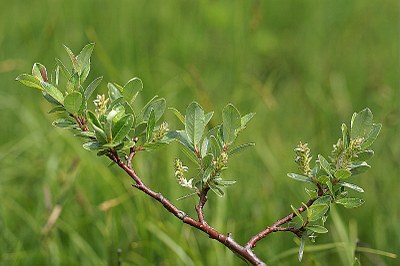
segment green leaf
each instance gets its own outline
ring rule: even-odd
[[[100,77],[99,77],[94,80],[89,84],[85,90],[84,95],[86,100],[88,100],[94,91],[98,86],[101,82],[103,78],[102,76]]]
[[[351,120],[351,134],[350,134],[352,139],[363,137],[364,137],[371,131],[373,122],[373,115],[369,108],[364,109],[358,113],[353,114],[353,116]]]
[[[55,79],[53,84],[57,87],[58,87],[59,83],[59,75],[60,67],[57,65],[54,70],[54,77]]]
[[[356,175],[364,172],[370,169],[372,167],[365,162],[355,162],[357,163],[353,163],[350,167],[351,168],[350,170],[353,175]]]
[[[43,91],[57,101],[58,103],[63,104],[64,98],[62,93],[55,87],[51,84],[46,82],[41,82],[41,85],[43,89]]]
[[[303,225],[304,223],[304,219],[297,209],[298,208],[295,208],[292,204],[291,207],[294,213],[300,220]]]
[[[214,181],[217,185],[220,185],[225,187],[230,186],[236,183],[236,181],[234,180],[223,180],[222,178],[218,177],[219,178],[215,178]]]
[[[242,117],[241,118],[241,130],[245,129],[246,127],[246,126],[250,120],[254,117],[255,113],[249,113],[247,114]]]
[[[211,111],[211,112],[206,113],[205,116],[205,125],[207,125],[210,121],[213,116],[214,112]]]
[[[235,148],[229,150],[229,155],[231,155],[241,152],[247,148],[255,146],[255,143],[246,143],[235,147]]]
[[[79,74],[77,72],[70,76],[70,77],[67,82],[66,87],[66,91],[69,93],[75,91],[79,91],[81,89],[80,82]]]
[[[187,108],[186,112],[185,121],[185,130],[189,140],[193,145],[195,147],[197,147],[202,137],[205,127],[205,115],[202,107],[196,102],[192,102]]]
[[[337,170],[334,174],[335,178],[339,179],[339,180],[343,179],[347,179],[348,178],[352,175],[351,171],[350,171],[346,169],[341,169]]]
[[[143,88],[143,85],[142,80],[136,77],[135,77],[131,79],[124,85],[123,90],[123,97],[131,104],[134,102],[137,96]]]
[[[236,136],[236,132],[241,126],[241,117],[239,112],[233,104],[228,104],[228,105],[224,107],[222,114],[223,122],[222,126],[223,128],[223,139],[225,144],[230,144],[235,140]]]
[[[122,97],[121,91],[113,84],[112,83],[108,83],[107,86],[109,91],[109,95],[110,99],[112,102]]]
[[[194,148],[192,144],[190,142],[187,136],[186,131],[180,130],[176,131],[172,131],[167,133],[168,136],[175,139],[185,147],[192,153],[194,153]],[[198,163],[197,160],[196,158],[196,163]]]
[[[39,80],[33,76],[28,74],[20,74],[16,79],[16,81],[18,81],[24,85],[30,87],[41,90],[43,90],[43,89],[40,83],[40,80]]]
[[[155,114],[154,110],[151,110],[147,124],[146,131],[146,142],[152,141],[151,140],[151,138],[154,130],[155,124]]]
[[[150,102],[146,104],[142,111],[143,115],[143,121],[148,121],[150,114],[151,110],[154,110],[155,118],[155,120],[157,123],[164,113],[166,106],[166,100],[163,98],[156,99],[156,97],[154,97]]]
[[[60,113],[66,111],[64,107],[62,106],[57,106],[53,108],[49,111],[48,112],[49,114],[54,113]]]
[[[374,151],[372,150],[362,150],[362,151],[356,154],[356,158],[353,158],[353,160],[358,161],[364,161],[368,160],[374,155]]]
[[[113,141],[116,143],[122,142],[125,137],[127,136],[130,131],[132,127],[134,122],[134,118],[132,114],[130,114],[123,116],[113,127],[112,129]]]
[[[117,116],[118,112],[118,111],[113,109],[107,114],[106,118],[106,122],[104,125],[104,131],[107,137],[107,142],[111,143],[112,141],[112,133],[113,121],[116,116]]]
[[[329,176],[333,176],[332,169],[329,163],[323,156],[319,154],[318,157],[319,162],[321,166]]]
[[[96,116],[92,111],[88,110],[87,112],[87,116],[89,120],[89,122],[90,122],[99,128],[101,128],[102,127],[99,121]]]
[[[306,228],[311,231],[317,233],[321,234],[329,232],[327,231],[329,230],[324,227],[319,225],[318,225],[308,225]]]
[[[327,183],[326,184],[328,188],[332,195],[334,195],[333,186],[331,181],[329,180],[325,182]]]
[[[344,198],[334,201],[338,204],[340,204],[342,205],[346,208],[355,208],[361,206],[364,202],[364,200],[359,198]]]
[[[73,65],[74,72],[81,73],[81,68],[79,63],[77,59],[71,50],[65,45],[64,46],[64,47],[69,56],[71,61]]]
[[[293,179],[298,181],[305,182],[313,183],[313,180],[312,182],[311,178],[298,174],[294,173],[288,173],[287,176]]]
[[[220,197],[223,197],[224,195],[224,193],[220,187],[216,185],[211,182],[209,184],[210,189],[217,195]]]
[[[185,122],[185,118],[177,109],[173,107],[169,107],[168,109],[172,111],[175,116],[180,120],[178,121],[181,121],[184,126]]]
[[[85,81],[90,71],[90,58],[93,51],[94,45],[94,43],[89,43],[91,44],[87,44],[81,51],[76,58],[80,67],[79,75],[82,83]]]
[[[95,150],[99,150],[103,148],[103,145],[96,141],[91,141],[87,142],[83,144],[83,148],[90,151]]]
[[[200,153],[201,151],[201,157],[205,157],[208,152],[209,146],[209,139],[205,137],[202,142],[201,148]]]
[[[325,204],[313,204],[308,208],[309,212],[308,213],[308,217],[310,221],[316,221],[322,218],[328,210],[329,209],[329,205]]]
[[[77,114],[82,104],[82,97],[81,93],[77,92],[72,92],[65,97],[64,102],[65,109],[70,113],[73,114]]]
[[[65,78],[69,80],[71,76],[71,75],[69,71],[65,66],[60,59],[56,58],[57,64],[61,69],[62,73],[64,74]]]
[[[90,131],[81,131],[73,135],[76,136],[86,138],[92,139],[97,137],[96,136],[94,132]]]
[[[212,135],[209,140],[210,140],[209,143],[209,149],[214,156],[214,157],[218,157],[220,153],[222,148],[219,144],[218,140]]]
[[[361,146],[362,149],[365,149],[371,146],[376,139],[380,132],[382,125],[383,124],[373,124],[371,130],[365,138],[365,139]]]
[[[324,195],[326,196],[319,197],[319,198],[315,200],[314,204],[324,204],[329,205],[331,202],[331,196],[329,195]]]
[[[45,66],[39,63],[34,63],[32,70],[32,75],[36,78],[41,82],[46,82],[48,81],[48,77],[47,72]]]
[[[337,183],[345,187],[355,190],[355,191],[363,193],[365,191],[362,188],[354,184],[341,181]]]
[[[348,146],[350,142],[350,137],[347,126],[343,123],[341,127],[342,133],[342,138],[344,145],[345,150]]]
[[[77,128],[77,126],[75,122],[71,120],[64,118],[59,118],[52,122],[52,125],[59,128],[66,129],[70,129]]]

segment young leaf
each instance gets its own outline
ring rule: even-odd
[[[185,117],[175,108],[171,107],[167,108],[172,111],[174,114],[179,120],[180,121],[181,121],[184,126],[185,122]]]
[[[363,137],[364,137],[371,131],[373,122],[373,115],[369,108],[366,108],[359,112],[360,113],[355,113],[352,118],[351,123],[351,134],[350,134],[352,139]]]
[[[319,153],[318,158],[319,161],[321,166],[329,176],[333,176],[332,170],[330,165],[328,161],[321,155]]]
[[[147,124],[146,131],[146,142],[152,141],[151,140],[151,139],[155,125],[155,114],[154,110],[151,110]]]
[[[236,132],[241,126],[241,117],[239,112],[233,104],[228,104],[228,105],[224,107],[222,114],[223,122],[223,139],[225,144],[230,144],[235,140],[236,136]]]
[[[311,231],[313,231],[313,232],[322,234],[323,233],[327,233],[328,231],[329,230],[324,227],[319,225],[308,225],[306,228]]]
[[[16,79],[16,81],[18,81],[24,85],[30,87],[41,90],[43,90],[43,88],[42,88],[39,80],[33,76],[28,74],[20,74]]]
[[[54,113],[60,113],[66,111],[64,107],[62,106],[57,106],[53,108],[49,111],[48,112],[49,114]]]
[[[99,77],[94,80],[89,84],[85,90],[84,95],[86,100],[88,100],[94,91],[98,86],[101,82],[103,78],[102,76],[100,77]]]
[[[346,208],[355,208],[361,206],[364,202],[364,200],[359,198],[344,198],[334,201],[338,204],[340,204],[342,205]]]
[[[213,116],[214,112],[211,111],[211,112],[206,113],[205,116],[205,125],[207,125],[210,121]]]
[[[358,161],[364,161],[368,160],[374,155],[374,151],[372,150],[362,150],[362,151],[356,154],[356,158],[353,158],[353,160]]]
[[[47,82],[48,80],[47,72],[45,66],[39,63],[34,63],[32,70],[32,75],[36,78],[41,82]]]
[[[196,102],[192,102],[187,108],[186,112],[185,121],[185,130],[189,140],[193,145],[195,147],[197,147],[202,137],[204,129],[205,129],[205,115],[202,107]]]
[[[52,122],[52,125],[59,128],[68,129],[72,129],[77,127],[76,123],[75,122],[65,118],[59,118]]]
[[[90,58],[94,47],[94,43],[89,43],[91,44],[87,44],[81,51],[76,58],[80,67],[79,75],[82,83],[85,81],[90,71]]]
[[[81,69],[79,63],[77,59],[71,50],[65,45],[64,46],[64,47],[69,56],[71,61],[73,65],[74,72],[81,73]]]
[[[103,148],[103,145],[96,141],[91,141],[87,142],[83,144],[83,148],[90,151],[95,150],[99,150]]]
[[[350,142],[350,137],[347,126],[343,123],[341,127],[342,133],[342,138],[344,145],[345,150],[348,146]]]
[[[347,179],[348,178],[352,175],[351,171],[350,171],[346,169],[341,169],[337,170],[334,174],[335,178],[339,179],[339,180],[343,179]]]
[[[134,118],[132,114],[129,114],[124,116],[113,126],[112,133],[113,137],[113,141],[116,143],[122,142],[125,137],[127,136],[130,131],[132,127],[134,122]]]
[[[113,109],[113,110],[110,111],[106,117],[106,122],[104,125],[104,131],[107,137],[107,140],[110,144],[112,141],[112,135],[113,119],[117,116],[118,112],[118,111]]]
[[[156,99],[156,97],[154,97],[143,109],[142,111],[143,115],[143,121],[148,121],[150,114],[151,110],[154,110],[155,118],[156,123],[162,116],[165,110],[166,106],[166,101],[164,98]]]
[[[229,150],[229,155],[231,155],[241,152],[247,148],[255,146],[255,143],[246,143],[235,147],[235,148]]]
[[[365,139],[361,146],[362,149],[365,149],[371,146],[376,139],[380,132],[382,125],[383,124],[373,124],[371,130],[365,138]]]
[[[187,136],[186,131],[180,130],[176,130],[178,131],[172,131],[167,133],[168,136],[175,139],[185,147],[191,154],[194,152],[194,148],[192,144],[190,142]],[[196,158],[196,163],[198,163]]]
[[[214,135],[211,135],[209,143],[209,149],[214,156],[214,157],[218,157],[218,156],[220,153],[222,148],[219,144],[218,140],[216,139]]]
[[[209,185],[210,189],[217,195],[220,197],[223,197],[224,195],[224,193],[221,188],[217,185],[213,184],[213,182],[210,182]]]
[[[69,80],[71,75],[69,71],[65,66],[60,59],[56,58],[57,66],[59,66],[60,67],[62,72],[67,80]]]
[[[113,84],[112,83],[108,83],[107,86],[109,91],[109,95],[110,99],[112,102],[122,97],[121,91]]]
[[[65,109],[70,113],[73,114],[77,114],[82,104],[82,97],[81,93],[77,92],[72,92],[65,97],[64,102]]]
[[[92,111],[88,110],[87,112],[87,116],[89,120],[89,122],[90,122],[99,128],[101,128],[102,127],[99,121],[96,116]]]
[[[209,140],[206,136],[203,140],[201,147],[201,157],[205,157],[208,151],[209,147]]]
[[[341,181],[337,183],[343,186],[354,190],[358,192],[362,193],[364,192],[363,188],[360,187],[354,184],[349,183]]]
[[[127,101],[132,104],[135,100],[137,96],[143,88],[143,84],[140,78],[135,77],[131,79],[124,85],[123,90],[123,96],[126,100]]]
[[[365,162],[355,162],[357,163],[353,163],[350,167],[351,168],[350,170],[352,174],[352,175],[356,175],[364,172],[371,168],[372,167]]]
[[[46,82],[41,82],[41,85],[43,89],[43,91],[57,101],[58,103],[63,104],[64,98],[62,93],[55,87],[51,84]]]
[[[329,205],[331,202],[331,197],[330,195],[327,195],[320,197],[316,200],[315,200],[314,204],[316,205],[317,204],[322,204]]]
[[[295,208],[292,204],[291,207],[294,213],[300,220],[303,226],[304,222],[304,219],[297,209],[298,208]]]
[[[313,180],[312,182],[311,178],[301,175],[294,173],[288,173],[287,176],[298,181],[305,182],[313,183]]]
[[[251,119],[254,117],[255,113],[249,113],[247,114],[242,117],[241,118],[241,130],[243,130]]]
[[[328,210],[329,209],[329,205],[325,204],[313,204],[308,208],[309,212],[308,213],[308,217],[310,221],[316,221],[322,218]]]

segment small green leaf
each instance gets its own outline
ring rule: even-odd
[[[362,188],[354,184],[349,183],[341,181],[337,183],[343,186],[354,190],[358,192],[362,193],[365,191]]]
[[[293,179],[298,181],[305,182],[313,183],[313,180],[312,182],[311,178],[301,175],[294,173],[288,173],[287,176]]]
[[[309,212],[308,213],[308,217],[310,221],[316,221],[322,218],[328,210],[329,209],[329,205],[325,204],[313,204],[308,208]]]
[[[110,143],[112,142],[112,133],[113,121],[116,116],[117,116],[118,112],[118,111],[113,109],[107,114],[106,118],[106,122],[104,125],[104,131],[107,137],[107,142]]]
[[[81,93],[77,92],[72,92],[65,97],[64,102],[65,109],[70,113],[73,114],[77,114],[80,109],[82,102],[82,97]]]
[[[87,112],[87,116],[89,120],[89,122],[90,122],[99,128],[101,128],[102,127],[99,121],[96,116],[92,111],[88,110]]]
[[[180,121],[181,121],[184,126],[185,122],[185,117],[175,108],[171,107],[167,108],[172,111],[174,114],[179,120]]]
[[[63,104],[64,98],[62,93],[55,87],[51,84],[46,82],[41,82],[41,85],[43,89],[43,91],[57,101],[58,103]]]
[[[323,156],[319,154],[318,157],[319,162],[321,166],[329,176],[333,176],[332,169],[329,163]]]
[[[211,182],[209,184],[210,189],[217,195],[220,197],[223,197],[224,195],[224,193],[220,187],[216,185]]]
[[[99,150],[103,148],[103,145],[96,141],[91,141],[87,142],[83,144],[83,148],[90,151],[95,150]]]
[[[214,112],[211,111],[211,112],[206,113],[205,116],[205,125],[207,125],[210,121],[213,116]]]
[[[325,182],[327,183],[326,184],[328,188],[332,195],[334,195],[333,186],[331,181],[329,180]]]
[[[331,202],[331,197],[330,195],[327,195],[320,197],[316,200],[315,200],[314,204],[324,204],[329,205]]]
[[[187,136],[186,131],[180,130],[176,131],[172,131],[167,133],[168,136],[175,139],[190,151],[190,153],[194,153],[194,148],[192,144],[190,142]],[[197,160],[196,158],[196,163],[198,163]]]
[[[346,169],[341,169],[337,170],[334,174],[335,178],[339,179],[339,180],[343,179],[347,179],[348,178],[352,175],[351,171],[350,171]]]
[[[49,114],[54,113],[60,113],[66,111],[64,107],[62,106],[57,106],[53,108],[49,111],[48,112]]]
[[[370,109],[366,108],[364,109],[358,113],[353,114],[353,116],[351,120],[351,138],[353,139],[357,138],[364,137],[371,131],[373,122],[373,115]]]
[[[24,85],[30,87],[41,90],[43,90],[43,88],[42,88],[39,80],[33,76],[28,74],[21,74],[15,79]]]
[[[142,80],[136,77],[135,77],[131,79],[124,85],[123,90],[123,96],[126,100],[127,101],[132,104],[135,100],[138,94],[142,91],[143,87],[143,83]]]
[[[201,150],[201,157],[205,157],[208,152],[209,146],[209,139],[205,137],[202,142],[201,148],[200,152]]]
[[[129,114],[124,116],[116,122],[112,129],[113,141],[116,143],[122,142],[125,137],[127,136],[130,131],[132,127],[134,122],[134,118],[132,114]]]
[[[193,145],[195,147],[197,147],[202,137],[205,127],[205,116],[203,108],[196,102],[192,102],[187,108],[186,112],[185,121],[185,130],[189,140]]]
[[[358,161],[365,161],[371,159],[374,154],[374,151],[372,150],[362,150],[361,152],[357,153],[356,158],[353,158],[353,160]]]
[[[372,167],[365,162],[355,162],[357,163],[353,163],[350,167],[351,168],[350,170],[352,174],[352,175],[356,175],[364,172],[370,169]]]
[[[343,123],[341,127],[342,133],[342,138],[344,145],[345,150],[348,146],[350,142],[350,137],[347,126]]]
[[[146,142],[152,141],[151,140],[151,138],[154,130],[155,124],[155,114],[154,110],[151,110],[147,124],[146,131]]]
[[[52,122],[52,125],[56,127],[66,129],[70,129],[77,128],[77,126],[75,122],[71,120],[64,118],[59,118]]]
[[[254,117],[255,113],[249,113],[247,114],[242,117],[241,118],[241,130],[245,129],[246,127],[246,126],[250,120]]]
[[[229,155],[231,155],[241,152],[247,148],[255,146],[255,143],[246,143],[235,147],[235,148],[229,150]]]
[[[236,183],[236,181],[234,180],[223,180],[223,179],[219,177],[220,178],[215,178],[214,181],[217,185],[220,185],[225,187],[230,186]]]
[[[96,138],[96,136],[94,132],[90,131],[81,131],[73,135],[76,136],[86,138],[92,139]]]
[[[82,83],[85,81],[90,71],[90,58],[94,48],[94,43],[89,43],[91,44],[87,44],[81,51],[76,58],[80,67],[79,75]]]
[[[214,157],[218,157],[221,152],[222,147],[220,146],[218,141],[215,137],[215,136],[212,135],[210,138],[209,145],[209,149],[214,156]]]
[[[100,77],[99,77],[94,80],[89,84],[85,90],[84,95],[86,100],[88,100],[94,91],[98,86],[101,82],[103,78],[102,76]]]
[[[223,122],[222,126],[223,128],[223,139],[225,144],[231,144],[236,138],[236,134],[237,130],[241,127],[241,117],[239,112],[233,104],[228,104],[228,105],[224,107],[222,114]]]
[[[65,45],[64,46],[64,47],[69,56],[71,61],[73,65],[74,72],[81,73],[81,68],[79,63],[77,59],[71,50]]]
[[[166,106],[166,100],[163,98],[159,98],[158,100],[155,96],[150,102],[146,104],[142,111],[143,117],[143,121],[148,121],[150,114],[151,110],[154,110],[155,118],[155,120],[157,123],[164,113]]]
[[[109,95],[110,99],[112,102],[122,97],[121,91],[113,84],[112,83],[108,83],[107,86],[109,91]]]
[[[300,220],[303,225],[304,223],[304,219],[297,209],[298,208],[295,208],[292,204],[291,207],[294,213]]]
[[[34,63],[32,70],[32,75],[36,78],[41,82],[46,82],[48,81],[48,77],[47,72],[45,66],[39,63]]]
[[[319,225],[318,225],[308,225],[306,228],[311,231],[317,233],[321,234],[329,232],[327,231],[329,230],[324,227]]]
[[[342,205],[346,208],[355,208],[361,206],[364,202],[364,200],[359,198],[344,198],[334,201],[338,204],[340,204]]]
[[[361,146],[362,149],[365,149],[371,146],[376,139],[380,132],[382,125],[383,124],[373,124],[372,127],[371,131],[369,132],[365,138],[365,139]]]
[[[64,74],[65,78],[69,80],[71,76],[70,72],[69,71],[65,66],[60,59],[56,58],[57,65],[61,68],[62,73]]]

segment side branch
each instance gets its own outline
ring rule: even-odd
[[[300,233],[299,231],[294,228],[289,227],[285,228],[281,227],[283,225],[291,221],[296,215],[294,212],[290,213],[290,214],[274,223],[273,225],[267,227],[262,231],[254,236],[249,240],[245,246],[247,247],[245,248],[251,249],[255,247],[257,242],[259,241],[271,233],[281,231],[288,231],[292,232],[297,235]],[[319,197],[311,199],[306,203],[306,206],[305,206],[301,206],[301,207],[297,209],[299,213],[305,212],[306,208],[306,207],[310,207],[318,198]]]

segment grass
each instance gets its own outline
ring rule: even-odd
[[[298,205],[307,198],[299,185],[285,176],[295,169],[293,149],[299,140],[309,142],[315,158],[318,153],[327,154],[339,136],[341,122],[348,123],[352,113],[368,106],[383,125],[382,133],[374,145],[375,153],[370,172],[352,181],[364,187],[366,203],[361,208],[349,211],[338,208],[327,224],[330,232],[319,238],[314,246],[308,244],[302,265],[329,265],[332,260],[342,265],[348,265],[352,250],[356,249],[363,265],[396,265],[400,262],[390,254],[400,251],[398,178],[400,153],[399,72],[399,5],[397,1],[302,1],[169,1],[168,6],[161,1],[90,1],[32,0],[29,4],[22,2],[3,3],[0,18],[0,179],[0,265],[117,265],[117,248],[122,250],[122,265],[242,265],[241,261],[225,249],[202,234],[182,224],[153,201],[131,189],[129,178],[105,160],[83,150],[80,142],[68,133],[51,127],[52,116],[46,114],[49,107],[37,92],[23,87],[13,81],[19,73],[28,72],[34,62],[39,61],[47,66],[54,66],[54,57],[66,58],[61,44],[66,44],[76,52],[87,42],[96,41],[91,78],[103,75],[105,80],[123,83],[135,75],[143,80],[145,88],[140,102],[144,102],[155,94],[166,97],[168,105],[183,110],[194,98],[209,110],[216,110],[216,122],[226,102],[232,102],[243,112],[258,112],[240,140],[257,142],[255,148],[232,160],[227,178],[236,178],[239,183],[228,189],[227,197],[220,199],[212,196],[205,212],[211,225],[224,232],[232,232],[235,239],[242,244],[250,236],[290,211],[290,204]],[[186,193],[174,183],[172,160],[181,153],[175,144],[156,154],[145,154],[135,162],[139,173],[148,184],[173,200]],[[300,265],[294,250],[298,244],[291,234],[274,234],[257,245],[256,253],[272,265]],[[47,233],[42,231],[56,205],[61,206],[61,213]],[[173,203],[193,214],[193,202],[189,199]],[[166,118],[180,126],[170,113]],[[354,245],[358,238],[358,251]]]

